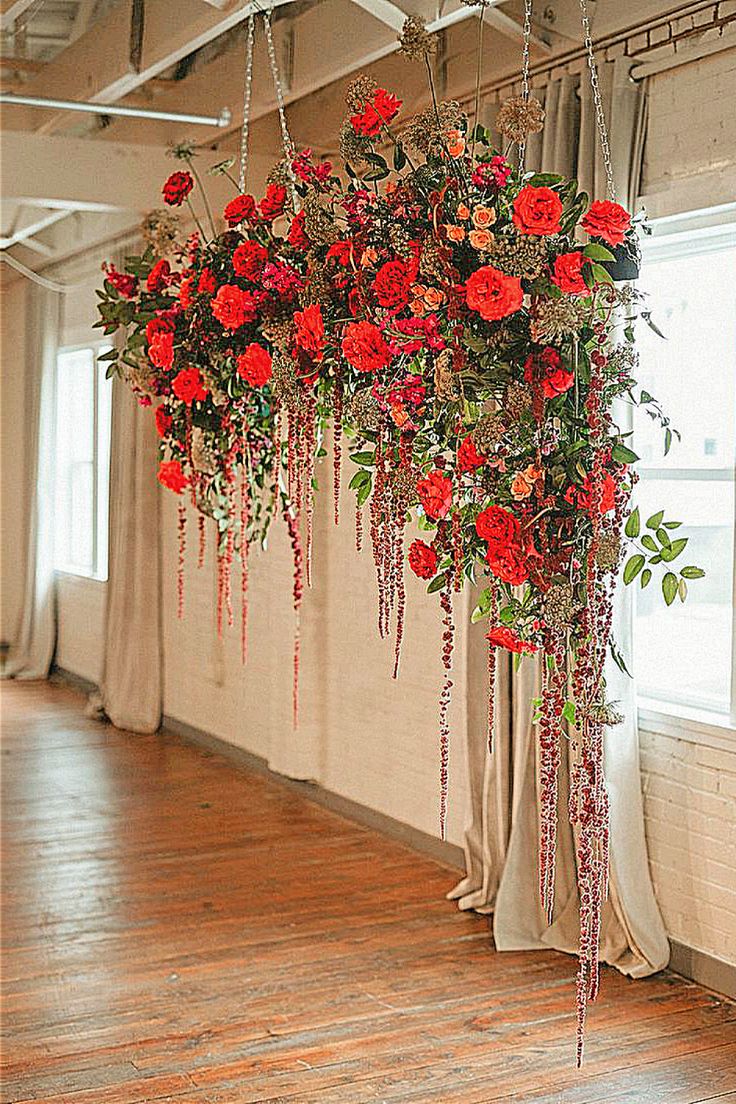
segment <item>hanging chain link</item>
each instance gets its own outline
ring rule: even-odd
[[[530,51],[533,5],[533,0],[525,0],[524,7],[522,64],[522,98],[527,103],[530,96]],[[524,172],[526,148],[526,140],[518,144],[518,157],[520,174]]]
[[[592,38],[590,21],[587,6],[587,0],[579,0],[582,24],[595,111],[596,121],[605,168],[608,198],[614,202],[616,198],[616,191],[610,147],[605,116],[600,89],[598,74],[598,70]]]
[[[292,163],[295,153],[295,148],[288,130],[286,118],[283,91],[280,79],[272,33],[271,18],[272,11],[268,10],[263,15],[268,54],[276,96],[282,137],[282,142],[286,164],[286,170],[291,182],[292,197],[296,208],[297,198],[295,184],[295,178]]]
[[[245,79],[243,106],[243,117],[241,139],[239,176],[239,185],[241,193],[245,191],[248,161],[249,124],[251,101],[255,26],[255,17],[252,13],[248,18],[247,33]]]

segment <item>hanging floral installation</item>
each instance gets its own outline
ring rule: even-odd
[[[263,546],[273,517],[284,518],[294,556],[293,599],[297,618],[305,582],[309,584],[316,467],[327,423],[333,423],[333,513],[340,518],[342,434],[349,441],[358,548],[367,530],[377,575],[378,631],[394,637],[393,677],[398,675],[406,603],[405,562],[439,600],[443,681],[439,704],[442,836],[446,817],[455,596],[468,584],[477,589],[473,619],[486,622],[488,646],[488,741],[492,747],[497,649],[541,659],[542,687],[536,715],[541,793],[539,884],[543,908],[553,921],[560,743],[566,732],[572,752],[569,817],[576,834],[580,916],[577,1062],[581,1061],[587,1002],[598,994],[601,912],[607,891],[609,830],[603,763],[603,730],[621,720],[606,693],[606,656],[625,666],[611,632],[617,579],[647,587],[659,570],[665,603],[686,599],[688,581],[703,575],[697,566],[674,567],[689,541],[660,510],[643,523],[630,501],[637,479],[629,431],[617,424],[613,405],[640,407],[662,424],[667,451],[675,432],[657,404],[636,382],[635,320],[648,317],[636,288],[613,278],[637,257],[637,227],[616,200],[607,152],[609,197],[591,202],[572,179],[524,170],[524,143],[544,125],[541,105],[529,95],[527,48],[522,95],[502,105],[496,124],[508,147],[496,150],[487,129],[471,123],[455,102],[437,102],[431,78],[434,41],[417,17],[408,17],[400,41],[402,53],[427,65],[432,103],[420,116],[402,122],[400,98],[363,75],[350,85],[340,143],[344,172],[294,149],[286,127],[268,20],[266,26],[285,152],[259,201],[244,191],[245,164],[217,228],[187,145],[174,151],[187,165],[164,182],[163,199],[170,209],[201,199],[208,222],[183,243],[171,214],[152,215],[144,229],[148,249],[118,272],[108,265],[99,305],[103,330],[124,337],[105,357],[154,415],[161,442],[160,482],[180,497],[180,605],[187,501],[200,513],[200,564],[206,517],[215,520],[219,569],[218,625],[233,618],[230,570],[235,553],[242,559],[242,650],[246,651],[248,550],[255,541]],[[253,32],[250,20],[244,140],[246,149]],[[294,655],[294,717],[297,722],[298,627]],[[594,91],[598,77],[582,3]],[[599,126],[607,150],[599,94]],[[213,170],[230,175],[227,161]]]

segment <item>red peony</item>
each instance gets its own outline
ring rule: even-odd
[[[591,489],[591,482],[590,475],[587,475],[582,485],[574,485],[568,488],[564,498],[570,503],[591,512],[592,508]],[[603,514],[615,509],[617,485],[611,473],[605,473],[601,487],[600,502],[600,513]]]
[[[146,283],[147,289],[150,293],[155,293],[169,286],[171,282],[171,270],[168,260],[162,259],[157,262],[149,272]]]
[[[411,277],[407,265],[399,260],[392,260],[385,263],[381,266],[376,274],[374,282],[374,291],[379,304],[383,307],[393,310],[400,310],[409,302],[410,294]]]
[[[490,542],[486,554],[486,560],[492,573],[502,581],[514,585],[519,585],[528,579],[528,570],[522,550],[516,544],[504,545]]]
[[[313,304],[300,311],[295,312],[293,318],[296,328],[295,338],[297,346],[304,351],[314,360],[321,360],[325,344],[325,331],[321,308],[319,304]]]
[[[451,507],[452,501],[452,480],[440,470],[433,470],[424,478],[417,483],[417,494],[427,516],[434,519],[440,519],[447,515]]]
[[[483,266],[474,272],[467,280],[465,286],[466,303],[471,309],[476,311],[487,321],[501,319],[517,311],[521,307],[524,295],[519,278],[507,276],[491,266]]]
[[[478,536],[485,541],[505,545],[518,543],[520,536],[520,523],[514,515],[502,507],[496,505],[492,505],[478,515],[475,525]]]
[[[590,236],[599,238],[611,245],[615,246],[621,244],[631,225],[631,215],[620,205],[611,201],[595,201],[582,221],[581,226]]]
[[[237,373],[253,387],[261,387],[267,383],[272,375],[272,358],[268,351],[258,343],[253,342],[248,345],[244,353],[237,358]]]
[[[237,275],[255,282],[262,271],[268,258],[268,252],[265,247],[254,241],[245,241],[235,249],[232,260],[234,270]]]
[[[174,342],[174,334],[169,330],[159,330],[153,337],[149,345],[149,356],[152,363],[163,370],[170,370],[173,364],[174,352],[173,346]]]
[[[305,251],[311,248],[312,243],[305,230],[305,223],[306,213],[301,210],[292,220],[289,230],[288,237],[288,241],[293,248],[303,251]]]
[[[257,311],[254,296],[249,292],[243,290],[236,285],[226,284],[221,287],[212,301],[212,313],[225,329],[236,330],[246,322],[252,322],[256,317]]]
[[[173,420],[172,416],[167,412],[164,405],[161,405],[156,408],[155,415],[155,424],[158,435],[163,438],[170,430]]]
[[[256,203],[254,197],[248,194],[241,194],[229,202],[224,209],[223,215],[229,226],[233,227],[238,225],[244,221],[252,221],[256,211]]]
[[[486,638],[493,647],[500,647],[517,654],[522,654],[526,653],[531,654],[538,650],[537,646],[527,641],[521,640],[510,628],[503,626],[498,626],[493,628],[486,634]]]
[[[419,578],[430,579],[435,575],[438,562],[438,557],[435,549],[423,541],[418,539],[413,541],[409,549],[408,556],[409,564],[412,570]]]
[[[473,441],[472,435],[468,434],[462,442],[458,449],[457,456],[457,467],[459,472],[470,472],[482,466],[486,461],[486,457],[478,452]]]
[[[356,133],[372,138],[378,134],[382,126],[388,124],[398,113],[402,105],[402,101],[382,88],[377,88],[371,102],[365,105],[363,111],[350,117],[350,121]]]
[[[522,234],[533,235],[548,235],[560,232],[560,220],[563,208],[561,200],[555,191],[548,187],[535,187],[527,184],[513,201],[513,223]]]
[[[525,363],[524,378],[526,382],[540,386],[545,397],[553,398],[568,391],[573,385],[575,380],[574,373],[565,368],[560,353],[555,349],[548,346],[538,352],[529,355]]]
[[[580,251],[576,251],[557,256],[554,263],[552,280],[554,284],[567,294],[590,295],[590,290],[585,282],[583,275],[583,267],[588,261]]]
[[[269,184],[266,191],[266,195],[259,205],[262,218],[267,222],[271,222],[283,214],[285,206],[287,194],[285,185]]]
[[[204,384],[198,368],[194,367],[179,371],[172,383],[173,393],[189,407],[193,401],[201,401],[206,398],[208,391]]]
[[[163,186],[162,193],[164,200],[169,206],[181,206],[181,205],[193,189],[194,183],[193,177],[189,172],[183,171],[178,171],[171,174]]]
[[[161,461],[157,476],[158,480],[163,486],[177,494],[181,494],[189,483],[189,480],[183,471],[180,463],[177,459],[170,461]]]
[[[346,327],[342,341],[342,351],[349,363],[359,371],[366,372],[377,371],[387,366],[391,362],[392,356],[391,351],[380,330],[370,322],[361,321],[356,323],[350,323]]]

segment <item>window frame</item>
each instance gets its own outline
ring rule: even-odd
[[[59,378],[59,359],[62,355],[87,351],[91,352],[94,377],[93,402],[92,518],[92,566],[89,570],[69,562],[57,563],[57,554],[54,548],[54,574],[67,577],[106,583],[109,577],[109,489],[112,406],[110,401],[110,423],[106,430],[104,442],[101,437],[100,402],[100,388],[106,381],[104,375],[104,363],[100,365],[99,356],[112,347],[109,341],[98,340],[65,344],[57,346],[54,371],[54,396],[58,394]],[[104,464],[106,476],[104,488],[101,483],[101,469],[103,465],[100,449],[103,442],[107,448]],[[101,518],[100,492],[104,489],[105,517]],[[100,561],[104,549],[104,564]],[[99,539],[104,530],[104,540]]]
[[[721,750],[733,750],[736,737],[736,525],[735,521],[731,618],[732,628],[730,712],[719,712],[664,699],[637,695],[639,727],[646,731],[670,736]],[[736,242],[736,202],[706,209],[662,217],[650,222],[651,236],[642,245],[643,260],[662,259],[686,256],[689,244],[700,255],[706,252],[719,250]],[[648,468],[641,479],[658,478],[733,482],[735,514],[736,518],[736,450],[730,467],[694,469],[690,468]]]

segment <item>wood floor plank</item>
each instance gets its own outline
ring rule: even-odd
[[[4,686],[2,883],[3,1097],[4,1104],[389,1104],[708,1104],[736,1099],[736,1006],[668,973],[636,982],[606,969],[601,998],[590,1014],[585,1067],[579,1072],[572,1066],[574,961],[555,952],[497,954],[484,917],[462,913],[444,899],[455,873],[278,785],[171,735],[133,736],[84,718],[81,698],[64,689],[37,684]]]

